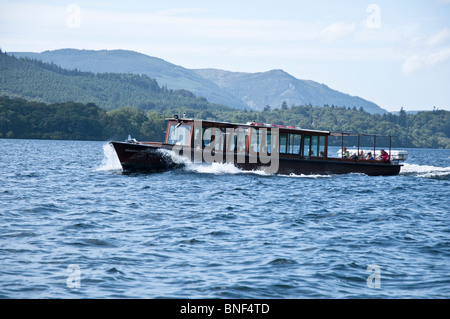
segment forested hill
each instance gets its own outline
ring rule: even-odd
[[[289,105],[305,105],[310,104],[316,106],[330,105],[362,108],[371,114],[388,112],[374,103],[357,96],[351,96],[314,81],[298,79],[282,70],[275,70],[253,73],[233,72],[215,69],[209,69],[191,70],[151,56],[128,50],[93,50],[59,49],[40,53],[28,52],[10,52],[9,54],[18,57],[27,57],[49,63],[53,63],[66,69],[75,69],[97,73],[123,73],[142,74],[156,79],[160,85],[166,86],[170,89],[185,89],[199,96],[203,96],[211,102],[221,104],[240,109],[262,110],[267,106],[278,109],[284,101]]]
[[[39,102],[52,103],[60,103],[70,101],[84,103],[93,103],[106,110],[111,110],[131,106],[146,110],[154,110],[161,111],[175,106],[201,110],[210,109],[228,109],[228,107],[210,103],[204,97],[198,97],[186,90],[172,90],[164,87],[160,87],[156,80],[145,75],[129,74],[103,73],[82,72],[77,70],[66,70],[56,65],[26,58],[15,58],[0,51],[0,95],[5,95],[22,98]]]
[[[145,111],[135,108],[124,108],[107,112],[92,103],[84,104],[72,102],[49,104],[28,101],[16,98],[0,97],[0,138],[72,139],[85,140],[95,140],[124,139],[130,134],[137,140],[162,141],[166,127],[165,118],[177,114],[187,113],[189,118],[195,118],[205,120],[216,120],[243,123],[254,120],[258,122],[298,126],[308,129],[355,132],[370,134],[393,135],[393,147],[450,148],[450,111],[438,110],[408,114],[402,110],[398,115],[390,114],[370,114],[362,110],[329,106],[320,107],[304,106],[295,106],[278,109],[261,111],[217,110],[213,111],[183,108],[179,109],[171,108],[163,112]]]
[[[88,50],[66,49],[58,49],[60,50],[45,51],[40,53],[26,52],[9,52],[8,54],[17,57],[29,58],[49,63],[53,63],[65,69],[71,70],[78,69],[78,70],[96,73],[117,73],[147,75],[148,77],[156,79],[160,86],[164,86],[170,89],[182,89],[187,90],[193,93],[197,96],[203,96],[210,102],[229,106],[235,108],[248,108],[244,102],[219,87],[213,82],[206,79],[195,72],[178,65],[173,64],[162,59],[127,50]]]

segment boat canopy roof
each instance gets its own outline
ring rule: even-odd
[[[357,137],[358,136],[363,136],[374,137],[372,136],[381,137],[392,137],[391,135],[387,135],[371,134],[350,133],[347,132],[330,132],[331,137],[332,136],[341,137],[349,136],[349,137],[353,136]]]

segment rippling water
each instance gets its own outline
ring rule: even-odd
[[[329,176],[273,176],[255,172],[244,172],[227,165],[190,165],[184,169],[154,174],[122,174],[113,152],[106,142],[19,140],[0,139],[0,298],[326,298],[450,298],[450,227],[449,223],[450,165],[450,150],[407,149],[411,155],[399,176],[373,177],[357,174]]]

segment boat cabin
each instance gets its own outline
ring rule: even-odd
[[[237,124],[222,122],[189,120],[176,118],[168,119],[168,123],[165,140],[165,144],[179,145],[184,147],[205,149],[209,147],[216,152],[243,152],[251,154],[260,154],[258,153],[272,154],[274,151],[284,157],[323,158],[327,158],[327,148],[329,132],[327,131],[307,130],[296,127],[258,123]]]

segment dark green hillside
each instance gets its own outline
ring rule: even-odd
[[[129,133],[142,139],[163,140],[165,125],[164,117],[151,112],[147,113],[135,108],[124,108],[107,112],[91,103],[85,104],[72,102],[49,104],[37,102],[30,102],[19,98],[0,97],[0,138],[18,138],[51,139],[94,140],[125,139]]]
[[[82,72],[77,70],[67,70],[55,65],[25,58],[15,58],[0,51],[0,95],[7,95],[47,103],[60,103],[70,101],[82,103],[93,103],[106,110],[111,110],[126,107],[136,107],[142,109],[151,109],[160,111],[175,106],[202,110],[211,109],[227,109],[227,107],[209,103],[205,98],[196,96],[187,90],[170,90],[159,86],[157,81],[144,75]]]
[[[183,89],[188,90],[198,96],[202,96],[206,98],[211,102],[242,109],[246,107],[245,103],[220,88],[212,82],[205,79],[193,71],[171,63],[159,58],[145,55],[137,52],[125,50],[101,50],[97,51],[89,50],[61,49],[52,51],[45,51],[41,53],[23,52],[15,52],[11,54],[17,57],[26,57],[49,63],[53,63],[65,69],[71,70],[76,69],[89,72],[98,73],[127,73],[144,75],[157,80],[160,85],[174,90]]]

